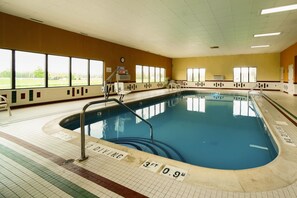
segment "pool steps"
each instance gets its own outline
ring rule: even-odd
[[[167,158],[185,162],[185,161],[181,154],[169,145],[157,140],[151,141],[151,139],[135,137],[133,138],[134,137],[130,138],[121,138],[107,139],[106,141],[112,142],[118,144],[132,148],[142,151],[165,157]]]

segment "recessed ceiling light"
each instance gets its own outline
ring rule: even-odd
[[[285,6],[271,8],[267,9],[263,9],[261,12],[261,15],[267,14],[280,12],[287,11],[296,10],[297,8],[297,4],[294,4]]]
[[[259,34],[255,34],[254,37],[259,37],[272,36],[280,35],[282,33],[280,32],[274,32],[276,33],[271,33]]]
[[[270,45],[259,45],[255,46],[251,46],[251,48],[263,48],[270,47]]]

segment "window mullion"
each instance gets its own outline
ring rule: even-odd
[[[46,54],[45,57],[45,88],[48,88],[48,54]]]
[[[16,71],[15,62],[16,64],[15,59],[15,50],[12,50],[12,69],[11,73],[12,71],[11,78],[11,88],[14,89],[16,88]]]

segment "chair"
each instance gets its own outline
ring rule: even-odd
[[[6,97],[0,95],[0,111],[3,110],[8,110],[9,114],[10,117],[12,115],[11,112],[10,106],[8,102]]]
[[[120,95],[119,101],[123,102],[123,100],[124,96],[130,93],[131,93],[131,91],[125,90],[124,89],[124,83],[122,82],[115,82],[114,85],[114,89],[117,94]]]

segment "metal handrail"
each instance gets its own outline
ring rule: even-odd
[[[254,90],[257,86],[257,82],[255,85],[255,86],[250,89],[247,94],[247,103],[249,107],[249,104],[250,92]]]
[[[118,66],[116,70],[103,82],[103,86],[104,98],[107,99],[109,98],[109,93],[110,91],[108,87],[108,83],[110,83],[113,76],[119,71],[120,67]]]
[[[247,94],[247,97],[249,97],[251,91],[252,91],[258,86],[256,82],[255,86],[250,89]]]
[[[107,99],[96,101],[90,102],[85,105],[82,110],[80,114],[80,119],[81,137],[81,156],[80,161],[82,161],[88,158],[85,153],[85,126],[84,128],[85,122],[85,113],[88,107],[92,105],[97,104],[109,102],[113,101],[124,107],[128,110],[134,115],[149,125],[150,129],[150,136],[152,143],[153,141],[153,128],[151,124],[143,118],[137,114],[130,108],[129,107],[118,100],[114,98],[110,98],[112,99]]]

